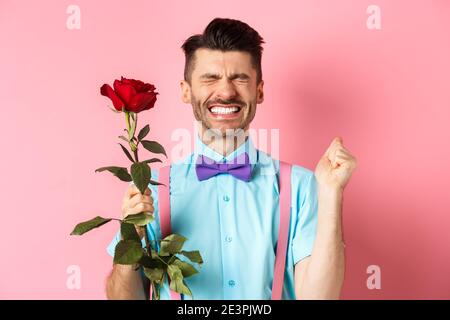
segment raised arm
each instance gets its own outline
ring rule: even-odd
[[[344,243],[342,237],[342,213],[343,191],[350,178],[352,173],[356,167],[356,159],[345,149],[341,138],[335,138],[317,165],[315,173],[318,184],[318,221],[316,238],[311,256],[297,263],[295,267],[295,290],[297,299],[339,299],[344,278],[345,268]]]

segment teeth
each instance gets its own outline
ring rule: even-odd
[[[226,107],[228,108],[220,107],[213,107],[210,109],[212,113],[217,114],[229,114],[237,111],[240,109],[237,107]]]

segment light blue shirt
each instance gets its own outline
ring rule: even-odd
[[[201,266],[193,264],[200,272],[184,280],[194,296],[182,295],[182,299],[255,299],[260,300],[271,299],[271,295],[279,225],[279,197],[277,177],[279,162],[266,153],[254,148],[251,138],[226,157],[207,146],[197,136],[194,152],[185,158],[172,164],[170,176],[171,232],[181,234],[188,239],[185,243],[183,249],[188,251],[199,250],[204,262]],[[294,267],[296,263],[311,254],[316,233],[317,221],[317,183],[313,172],[301,166],[293,165],[291,176],[291,214],[287,257],[282,299],[295,299]],[[252,168],[252,178],[250,182],[241,181],[230,174],[220,174],[203,181],[198,180],[195,169],[195,163],[198,155],[202,154],[217,161],[230,161],[242,152],[248,152]],[[154,221],[146,226],[151,240],[161,239],[158,206],[158,191],[156,186],[149,185],[154,201]],[[120,239],[119,231],[106,250],[113,257],[115,247]],[[161,289],[161,299],[171,299],[167,281]],[[158,180],[158,170],[152,170],[152,179]],[[180,255],[179,259],[190,262],[185,256]]]

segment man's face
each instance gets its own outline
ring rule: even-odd
[[[191,78],[191,86],[185,80],[181,81],[182,97],[183,102],[192,104],[195,119],[202,122],[203,130],[212,129],[220,130],[223,137],[229,129],[235,130],[240,129],[247,130],[256,113],[256,105],[263,102],[263,81],[256,83],[257,74],[251,62],[251,56],[248,52],[236,51],[229,51],[223,52],[218,50],[198,49],[195,53],[195,60]]]

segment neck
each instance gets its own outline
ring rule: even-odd
[[[238,148],[247,141],[249,135],[248,130],[240,130],[229,135],[214,134],[210,134],[211,130],[206,131],[202,129],[199,133],[199,137],[204,144],[218,153],[225,157],[230,154]]]

